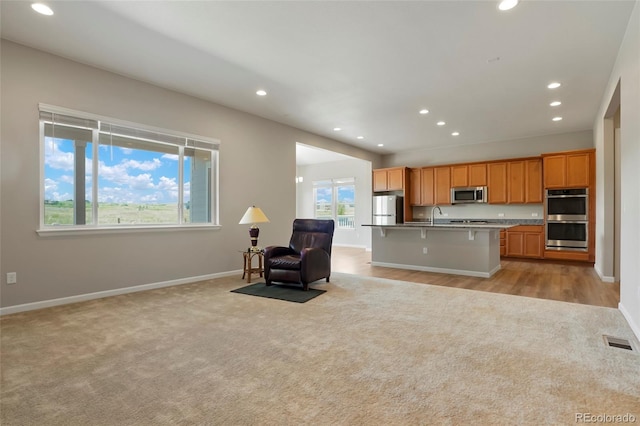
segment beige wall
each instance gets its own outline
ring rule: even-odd
[[[417,167],[479,161],[485,161],[532,156],[537,156],[543,153],[590,148],[594,148],[593,134],[591,130],[511,140],[474,144],[463,147],[442,147],[404,152],[396,154],[384,155],[383,160],[385,167],[402,166]]]
[[[296,142],[332,150],[379,164],[380,156],[350,146],[274,122],[185,95],[74,62],[3,40],[1,48],[1,178],[0,251],[2,255],[0,306],[6,307],[129,287],[240,270],[242,265],[240,250],[246,247],[248,242],[247,227],[237,223],[249,204],[259,205],[272,221],[261,227],[260,245],[288,243],[296,208]],[[220,139],[220,229],[215,231],[189,230],[50,237],[39,237],[36,231],[39,224],[39,161],[38,102],[153,126]],[[18,272],[18,284],[6,285],[6,272]]]
[[[598,113],[594,125],[594,135],[596,146],[597,181],[596,186],[597,206],[596,241],[601,243],[596,252],[596,268],[602,276],[612,274],[613,228],[612,224],[614,212],[610,207],[611,197],[605,197],[612,192],[614,176],[612,146],[607,135],[613,131],[613,120],[604,120],[617,85],[620,81],[621,185],[621,209],[620,296],[620,308],[636,334],[640,339],[640,167],[640,68],[640,1],[637,1],[631,18]]]

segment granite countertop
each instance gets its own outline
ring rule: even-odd
[[[437,219],[433,225],[428,221],[416,221],[396,224],[384,225],[377,225],[369,224],[361,226],[380,227],[410,228],[419,227],[461,229],[505,229],[520,225],[543,225],[543,219],[502,219],[498,220],[468,219]]]
[[[422,223],[412,222],[410,223],[405,223],[385,225],[364,224],[363,226],[389,228],[416,228],[459,229],[506,229],[518,225],[510,224],[499,224],[493,223],[489,224],[463,223],[436,223],[433,225],[429,223]]]

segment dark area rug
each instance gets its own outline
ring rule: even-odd
[[[274,285],[268,286],[263,282],[253,284],[230,291],[232,292],[256,296],[276,299],[299,303],[304,303],[318,296],[327,290],[322,290],[310,288],[306,291],[303,290],[301,286]]]

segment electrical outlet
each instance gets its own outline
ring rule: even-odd
[[[443,213],[442,216],[447,217],[449,216],[448,213]]]
[[[6,277],[7,283],[8,284],[16,284],[17,282],[17,273],[15,272],[9,272]]]
[[[428,254],[428,249],[427,247],[423,247],[423,254]]]
[[[498,213],[498,217],[503,217],[506,215],[503,213]]]
[[[532,213],[532,215],[531,213],[532,217],[538,217],[538,213]]]

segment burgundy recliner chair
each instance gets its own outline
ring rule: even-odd
[[[274,246],[266,247],[264,251],[264,270],[267,287],[274,282],[279,283],[290,283],[301,284],[304,291],[308,290],[309,283],[325,278],[329,282],[331,271],[331,250],[334,231],[334,221],[319,219],[295,219],[293,223],[293,232],[288,247]]]

